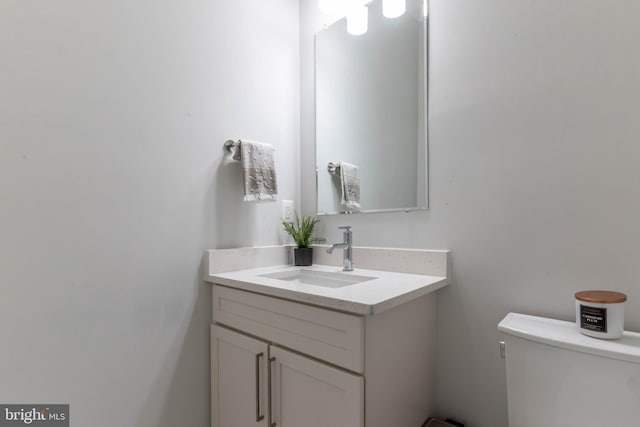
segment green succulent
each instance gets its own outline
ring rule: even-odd
[[[316,243],[324,243],[326,239],[314,236],[313,232],[315,225],[320,221],[316,218],[303,216],[301,220],[296,212],[296,219],[294,224],[283,220],[282,223],[286,232],[293,238],[298,248],[307,248]]]

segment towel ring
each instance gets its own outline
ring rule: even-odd
[[[329,174],[334,175],[338,175],[339,173],[340,168],[340,164],[338,163],[329,162],[327,168]]]
[[[241,144],[241,140],[236,141],[232,140],[228,140],[223,144],[223,149],[230,154],[233,154],[236,148]]]

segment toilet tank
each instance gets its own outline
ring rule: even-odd
[[[609,341],[589,337],[581,334],[574,323],[514,313],[509,313],[499,324],[498,329],[503,332],[506,349],[506,368],[509,427],[629,427],[640,426],[640,333],[625,332],[621,339]]]

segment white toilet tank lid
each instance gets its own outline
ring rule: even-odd
[[[516,313],[510,313],[498,324],[498,330],[506,334],[541,343],[574,351],[582,352],[604,357],[636,363],[640,363],[640,334],[625,331],[622,338],[614,340],[607,340],[589,337],[580,333],[575,323],[552,319]]]

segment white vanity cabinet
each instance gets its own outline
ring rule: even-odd
[[[428,294],[373,316],[358,315],[218,285],[213,285],[213,324],[211,328],[212,408],[212,427],[418,427],[431,413],[435,324],[435,294]]]
[[[310,427],[349,426],[363,426],[364,381],[362,376],[356,375],[255,339],[221,326],[213,325],[211,334],[212,342],[213,426],[220,427],[261,426],[278,426],[285,427],[306,426]]]
[[[212,416],[212,426],[221,427],[249,426],[256,425],[262,427],[267,425],[266,413],[267,379],[266,372],[269,353],[269,347],[267,343],[230,330],[221,326],[212,325],[211,330],[212,384]]]

